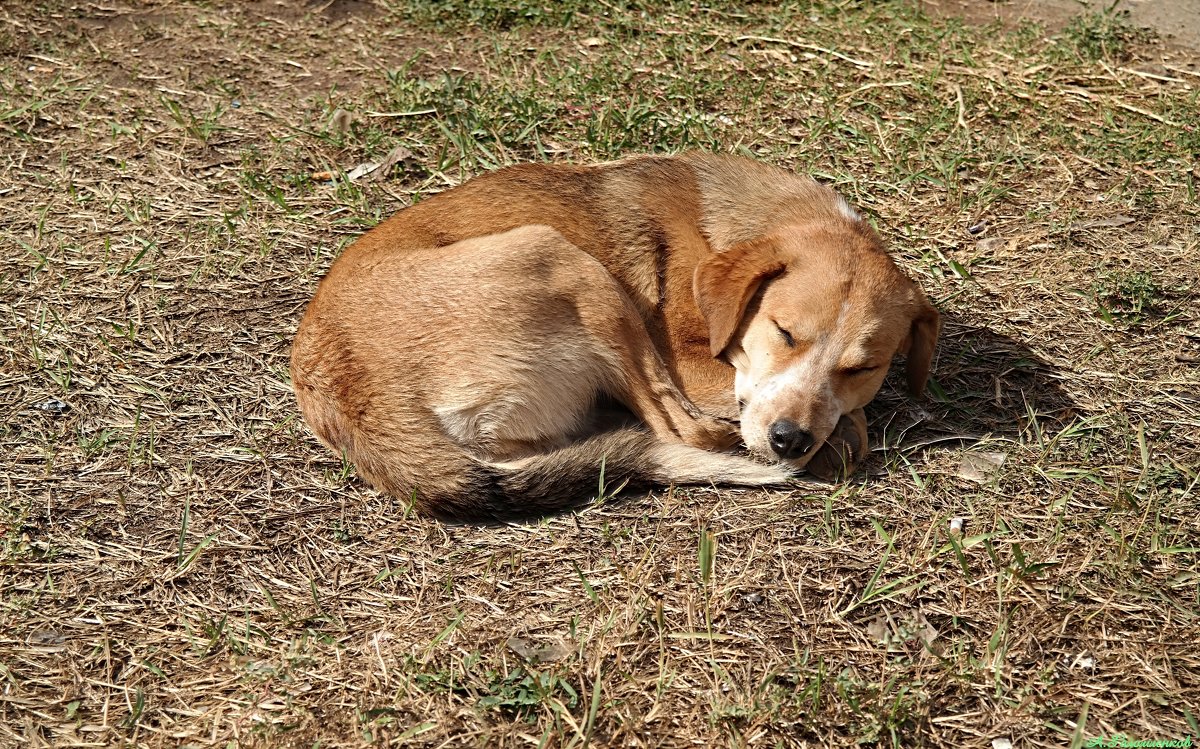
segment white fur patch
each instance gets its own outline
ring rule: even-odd
[[[757,388],[750,386],[750,375],[738,371],[738,376],[745,380],[746,386],[738,391],[738,397],[745,400],[747,404],[741,419],[741,431],[744,441],[751,450],[766,457],[773,457],[768,435],[771,424],[782,418],[788,418],[812,433],[819,446],[832,431],[843,411],[843,405],[833,390],[832,377],[843,352],[826,339],[817,343],[798,360],[786,369],[762,381]],[[806,462],[805,458],[791,463],[798,466]],[[811,450],[807,455],[811,457],[816,451]]]
[[[658,467],[660,481],[693,484],[715,483],[754,486],[780,484],[794,478],[793,471],[782,465],[766,465],[738,456],[712,452],[684,445],[660,444],[651,448],[650,457]]]
[[[740,402],[747,401],[753,396],[755,389],[753,381],[748,374],[741,368],[735,370],[735,397]]]

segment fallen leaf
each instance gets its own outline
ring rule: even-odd
[[[359,164],[347,172],[345,176],[350,181],[354,181],[372,173],[381,166],[382,161],[372,161]]]
[[[885,646],[889,652],[897,652],[905,650],[907,644],[919,642],[925,646],[932,644],[939,634],[919,609],[907,609],[896,614],[882,612],[866,625],[867,634],[876,642]]]
[[[395,146],[382,160],[362,162],[345,173],[346,178],[350,181],[355,181],[365,177],[375,180],[384,178],[396,164],[412,157],[414,152],[404,146]]]
[[[1068,666],[1070,670],[1080,669],[1089,670],[1094,670],[1096,666],[1096,661],[1094,657],[1086,653],[1079,653]]]
[[[958,476],[977,482],[985,482],[995,475],[1007,459],[1006,453],[992,452],[967,452],[962,455],[958,472]]]
[[[36,630],[30,633],[29,640],[31,644],[42,645],[54,645],[63,644],[66,640],[65,636],[60,632],[56,630]]]
[[[328,128],[336,133],[341,134],[345,133],[350,127],[353,122],[353,115],[346,110],[338,107],[331,115]]]
[[[976,241],[976,249],[982,252],[991,252],[1005,246],[1010,240],[1004,237],[989,237]]]
[[[30,633],[29,638],[29,644],[40,651],[45,652],[57,652],[63,650],[67,638],[60,632],[56,630],[37,630]]]
[[[1075,230],[1101,228],[1118,227],[1134,222],[1136,220],[1128,215],[1118,214],[1109,217],[1078,222],[1071,224],[1070,229]]]
[[[378,165],[367,177],[371,180],[377,180],[385,178],[397,164],[413,157],[413,152],[405,146],[399,145],[392,149]]]
[[[545,663],[554,662],[566,658],[571,652],[562,641],[556,639],[537,642],[517,637],[510,637],[507,641],[507,647],[518,656],[534,663]]]
[[[70,405],[58,399],[51,399],[37,406],[38,409],[57,415],[63,414],[67,412],[71,409]]]
[[[887,618],[884,614],[879,614],[867,624],[866,629],[867,633],[873,641],[883,644],[888,642],[890,630]]]

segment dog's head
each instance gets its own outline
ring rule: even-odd
[[[833,431],[841,415],[866,405],[877,394],[895,354],[906,356],[908,389],[919,396],[926,386],[940,324],[939,314],[916,284],[903,274],[885,253],[877,235],[860,220],[832,221],[787,227],[709,257],[698,266],[694,279],[695,298],[707,322],[713,355],[724,358],[736,368],[735,388],[741,414],[741,434],[751,451],[802,469]]]

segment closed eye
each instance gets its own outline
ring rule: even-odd
[[[793,335],[776,322],[775,324],[785,343],[790,348],[795,348],[795,341]]]
[[[851,377],[876,371],[881,367],[878,366],[864,365],[862,366],[845,368],[840,371],[842,375]]]

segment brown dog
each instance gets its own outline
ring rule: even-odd
[[[895,354],[907,355],[908,388],[919,395],[926,383],[939,327],[939,316],[919,288],[893,265],[876,233],[835,192],[811,180],[748,159],[692,153],[674,157],[641,157],[590,167],[530,163],[493,172],[405,209],[355,241],[333,265],[306,311],[293,346],[291,372],[301,411],[321,441],[350,460],[370,483],[441,517],[474,518],[545,513],[575,505],[594,494],[602,467],[608,484],[720,483],[762,485],[785,482],[799,469],[830,477],[860,460],[867,444],[863,408],[877,393]],[[643,426],[605,426],[603,416],[615,406],[627,408]],[[722,452],[740,438],[752,453],[772,464]]]

